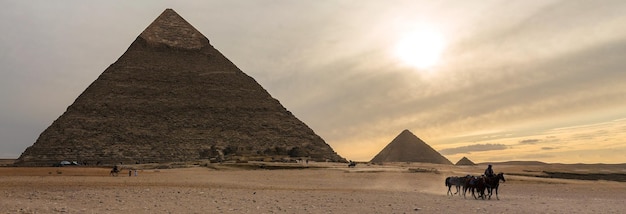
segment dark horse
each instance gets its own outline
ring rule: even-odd
[[[445,184],[448,188],[447,195],[454,195],[459,193],[460,192],[460,188],[465,185],[465,177],[461,177],[453,176],[451,177],[447,177],[445,181]],[[451,189],[453,185],[456,187],[456,192],[454,193],[451,192]]]
[[[467,175],[466,177],[467,179],[464,187],[463,188],[463,196],[465,197],[466,192],[471,191],[472,195],[476,200],[479,197],[484,200],[485,198],[485,192],[486,186],[485,177],[483,176],[473,176]],[[478,197],[476,196],[475,192],[479,193],[478,194]]]
[[[115,167],[110,171],[110,175],[113,176],[118,176],[118,174],[120,171],[117,166],[113,166]]]
[[[491,196],[493,192],[494,189],[495,191],[497,200],[499,200],[498,193],[499,181],[501,180],[504,182],[506,182],[503,173],[498,173],[496,176],[492,177],[486,177],[485,179],[486,185],[488,192],[488,198],[490,199]]]
[[[349,168],[351,168],[355,167],[357,163],[355,162],[350,161],[348,165]]]

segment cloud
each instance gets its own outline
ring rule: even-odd
[[[541,141],[542,140],[536,139],[525,139],[527,140],[523,140],[519,141],[519,144],[530,144],[532,145],[537,143]]]
[[[509,148],[509,147],[503,144],[491,144],[487,143],[489,144],[477,144],[459,147],[453,148],[443,149],[439,151],[442,155],[450,155],[462,153],[480,152],[485,151],[500,150],[504,150]]]
[[[558,148],[552,147],[543,147],[540,149],[545,150],[553,150]]]

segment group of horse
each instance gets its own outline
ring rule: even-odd
[[[490,199],[495,190],[496,197],[499,201],[498,193],[498,189],[500,181],[506,182],[505,178],[503,173],[499,173],[492,177],[489,177],[484,175],[478,176],[474,176],[468,175],[461,177],[454,176],[446,178],[445,184],[448,189],[447,195],[453,195],[457,194],[461,195],[460,191],[462,187],[462,194],[465,199],[465,197],[467,192],[471,192],[473,197],[476,199],[480,198],[484,200],[486,198]],[[451,190],[452,186],[456,186],[456,193],[452,193]],[[487,193],[484,191],[487,190]]]

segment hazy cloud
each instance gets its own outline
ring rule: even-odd
[[[473,144],[475,145],[471,145],[453,148],[443,149],[439,151],[442,155],[452,155],[462,153],[480,152],[484,151],[499,150],[504,150],[508,148],[510,148],[509,147],[503,144]]]
[[[519,144],[535,144],[541,141],[542,140],[536,139],[525,139],[527,140],[523,140],[519,141]]]

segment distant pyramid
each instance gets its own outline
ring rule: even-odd
[[[458,161],[455,165],[476,165],[475,163],[470,160],[466,157],[464,157]]]
[[[408,130],[404,130],[379,153],[369,162],[379,163],[384,162],[417,162],[443,164],[452,164],[451,162]]]
[[[103,164],[189,161],[218,158],[223,160],[254,157],[263,158],[308,157],[313,160],[324,161],[345,161],[311,129],[287,110],[252,78],[244,73],[210,44],[207,38],[171,9],[167,9],[142,32],[119,59],[109,67],[76,99],[72,105],[42,133],[34,144],[26,149],[16,162],[18,166],[46,166],[64,160]]]

